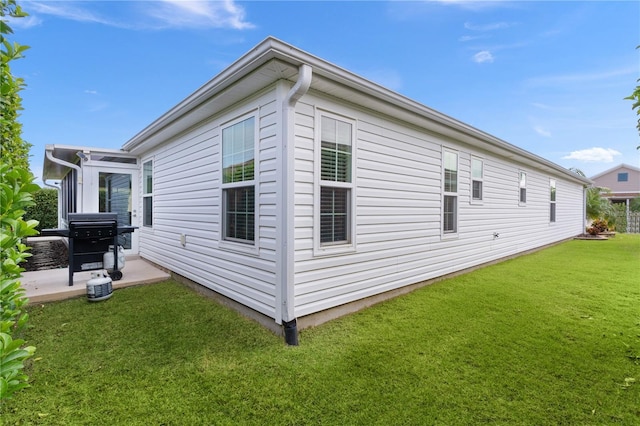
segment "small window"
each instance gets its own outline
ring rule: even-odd
[[[445,150],[443,154],[443,210],[442,229],[444,234],[453,234],[457,232],[457,212],[458,190],[458,154],[454,152]]]
[[[153,223],[153,161],[149,160],[143,164],[143,226],[147,227],[151,227]]]
[[[617,177],[617,181],[620,182],[627,182],[628,180],[628,173],[626,172],[622,173],[618,173]]]
[[[521,171],[520,173],[519,171],[519,203],[521,204],[525,204],[527,199],[526,182],[526,173]]]
[[[552,223],[556,222],[556,181],[552,178],[550,181],[550,222]]]
[[[320,171],[320,245],[347,244],[351,242],[351,228],[350,219],[352,208],[352,195],[353,191],[352,172],[352,151],[353,127],[351,123],[327,116],[321,116],[320,142],[321,146]]]
[[[476,158],[472,158],[471,164],[472,186],[472,201],[483,201],[483,161]]]
[[[255,244],[255,144],[256,137],[255,132],[255,117],[250,117],[222,129],[222,185],[223,197],[222,201],[223,239],[248,244]]]

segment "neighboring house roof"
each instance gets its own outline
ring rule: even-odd
[[[591,181],[552,162],[430,108],[348,71],[270,36],[170,110],[157,119],[124,144],[122,150],[139,155],[158,145],[241,100],[282,79],[297,82],[299,67],[305,64],[312,68],[312,80],[310,89],[353,103],[462,142],[477,146],[503,157],[510,158],[539,169],[561,174],[575,181],[588,185]]]

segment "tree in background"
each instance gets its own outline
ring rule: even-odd
[[[638,84],[635,89],[633,93],[629,96],[624,99],[633,101],[632,109],[636,110],[638,117],[637,124],[636,126],[640,134],[640,84]],[[638,145],[636,149],[640,150],[640,145]],[[640,49],[640,46],[637,46],[636,49]],[[637,82],[640,83],[640,79],[637,79]]]
[[[609,192],[606,188],[591,186],[586,189],[586,217],[591,221],[602,219],[608,220],[613,216],[614,210],[611,201],[603,196]],[[583,177],[587,177],[582,170],[575,168],[568,169]]]
[[[36,228],[39,232],[43,229],[58,228],[58,218],[57,214],[58,204],[58,191],[50,188],[42,188],[34,194],[34,199],[35,205],[27,207],[24,217],[25,220],[35,220],[39,222],[39,224]]]
[[[5,17],[18,18],[26,16],[15,0],[0,0],[0,134],[1,138],[0,189],[0,402],[13,396],[15,392],[28,386],[28,378],[24,371],[24,361],[34,355],[35,348],[31,346],[25,347],[22,339],[16,338],[28,320],[28,315],[22,310],[28,301],[19,280],[24,269],[18,265],[30,255],[23,239],[36,233],[37,220],[24,221],[23,217],[26,208],[34,204],[32,194],[40,188],[33,183],[34,178],[29,170],[28,161],[30,145],[21,138],[22,127],[18,120],[22,101],[19,93],[24,86],[23,80],[12,76],[9,64],[11,60],[19,59],[28,47],[9,42],[5,36],[13,33]],[[0,404],[0,415],[3,408]]]

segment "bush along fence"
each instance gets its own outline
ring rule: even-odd
[[[611,217],[609,223],[613,223],[615,226],[615,231],[622,233],[640,233],[640,212],[626,212],[622,211],[617,213]]]

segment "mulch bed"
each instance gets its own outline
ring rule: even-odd
[[[68,249],[65,243],[61,240],[54,240],[52,241],[30,241],[26,244],[31,247],[30,253],[33,255],[28,258],[26,262],[20,265],[28,272],[33,271],[55,269],[68,267]]]

